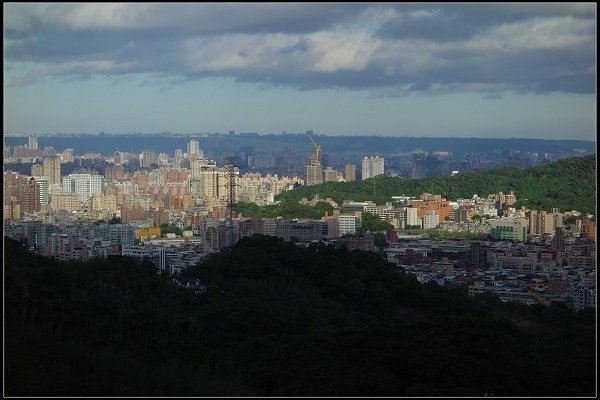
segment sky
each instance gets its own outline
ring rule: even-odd
[[[4,132],[8,134],[170,132],[189,133],[234,131],[268,133],[312,131],[327,135],[571,139],[596,140],[596,3],[4,3]]]

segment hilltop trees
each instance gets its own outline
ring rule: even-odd
[[[303,197],[311,198],[316,194],[323,198],[330,197],[340,205],[345,200],[363,201],[372,200],[380,205],[392,201],[392,196],[403,195],[418,197],[423,192],[439,194],[451,200],[459,198],[469,198],[475,193],[484,196],[499,192],[508,193],[513,190],[517,195],[518,201],[516,207],[525,206],[529,208],[547,210],[557,207],[563,210],[575,209],[583,213],[595,214],[596,206],[596,176],[595,155],[563,159],[555,163],[526,169],[511,167],[482,171],[461,173],[450,177],[432,177],[421,179],[406,179],[398,177],[377,176],[366,180],[351,182],[327,182],[321,185],[303,186],[291,191],[284,192],[276,197],[283,202],[296,202]]]
[[[206,290],[199,295],[173,285],[149,263],[119,258],[79,262],[57,262],[27,252],[15,241],[5,239],[5,372],[5,391],[10,396],[471,396],[591,396],[595,389],[595,320],[593,312],[576,313],[563,308],[506,304],[491,296],[468,297],[462,288],[451,289],[433,284],[422,285],[371,252],[352,251],[319,243],[303,248],[273,237],[259,235],[241,239],[230,252],[212,255],[183,275],[200,279]]]

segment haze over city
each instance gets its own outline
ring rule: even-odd
[[[358,135],[572,139],[596,140],[596,4],[395,4],[383,3],[319,4],[315,3],[135,4],[106,4],[10,3],[4,5],[4,133],[39,134],[61,132],[225,132],[229,131],[266,133],[301,132],[309,128],[326,135]]]

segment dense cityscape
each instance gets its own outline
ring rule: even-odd
[[[303,175],[289,176],[259,172],[282,157],[273,152],[269,158],[260,150],[249,155],[244,147],[223,163],[205,157],[200,138],[190,138],[186,149],[175,149],[174,153],[144,151],[139,153],[116,151],[108,155],[91,152],[77,154],[71,149],[38,148],[38,136],[27,136],[27,145],[5,146],[5,166],[19,166],[4,171],[4,235],[14,239],[25,240],[32,251],[61,260],[82,260],[117,255],[151,259],[160,270],[175,276],[188,267],[195,265],[206,255],[228,249],[241,238],[258,234],[275,236],[304,245],[317,241],[345,243],[349,250],[357,249],[378,252],[382,257],[416,275],[420,282],[434,281],[441,285],[468,285],[470,294],[494,293],[506,301],[520,301],[528,304],[562,302],[577,310],[596,305],[595,215],[575,210],[514,208],[519,193],[473,193],[470,198],[447,199],[438,193],[424,193],[413,197],[400,192],[384,205],[370,200],[360,202],[349,198],[338,204],[330,198],[303,198],[297,203],[314,207],[321,203],[332,207],[313,220],[294,215],[264,218],[239,212],[238,204],[275,205],[280,194],[304,185],[365,180],[386,174],[385,157],[365,155],[358,165],[350,163],[339,169],[324,167],[322,146],[316,142],[312,131],[306,131],[305,138],[315,147],[306,160]],[[412,156],[411,179],[460,174],[460,170],[447,171],[455,158],[447,152],[443,155],[451,162],[440,163],[438,155],[415,152]],[[551,154],[526,153],[520,158],[531,167],[534,161],[550,160]],[[509,166],[520,151],[510,150],[498,152]],[[385,228],[363,222],[363,214],[377,217]],[[460,240],[435,239],[437,232],[449,232],[448,239],[465,238]],[[477,240],[467,240],[465,234]]]

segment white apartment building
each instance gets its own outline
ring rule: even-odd
[[[164,247],[156,246],[122,246],[122,256],[134,257],[141,259],[148,258],[160,271],[164,271],[166,267],[166,250]]]
[[[423,229],[435,229],[439,224],[439,216],[436,214],[427,214],[429,215],[424,215],[422,219],[423,224],[422,222]]]
[[[364,180],[375,176],[384,174],[384,159],[377,156],[375,157],[369,157],[371,158],[365,157],[362,161],[362,179]]]
[[[187,146],[187,152],[188,156],[190,159],[197,158],[203,158],[203,152],[200,148],[199,143],[196,139],[191,139]]]
[[[413,225],[411,226],[417,225],[421,225],[418,216],[418,210],[417,208],[409,207],[404,207],[403,209],[402,207],[404,220],[406,226]]]
[[[339,235],[350,234],[356,234],[357,217],[356,215],[348,214],[341,214],[337,216],[339,224]]]
[[[78,195],[81,202],[86,202],[93,194],[102,194],[104,190],[104,176],[87,174],[69,174],[68,176],[64,177],[62,185],[63,191],[66,192],[76,193]]]
[[[49,204],[50,181],[48,177],[46,176],[33,176],[33,177],[40,188],[40,202],[41,206],[45,206]]]

